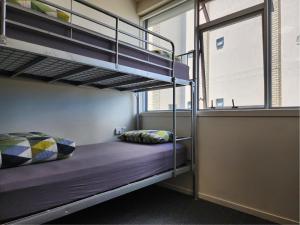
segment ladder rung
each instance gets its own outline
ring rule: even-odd
[[[177,138],[176,141],[181,141],[192,140],[192,137],[184,137],[180,138]]]

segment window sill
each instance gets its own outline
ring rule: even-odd
[[[300,115],[300,108],[283,108],[281,109],[250,109],[228,110],[210,110],[210,109],[198,111],[197,114],[198,117],[299,117]],[[143,117],[171,117],[172,115],[172,111],[148,111],[150,112],[145,112],[140,115]],[[190,117],[190,111],[178,111],[177,113],[177,117]]]

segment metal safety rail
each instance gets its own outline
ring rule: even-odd
[[[73,24],[73,16],[89,21],[115,32],[115,36],[114,40],[115,44],[115,50],[109,50],[101,47],[101,50],[116,54],[115,55],[116,68],[118,66],[119,58],[120,56],[125,57],[129,57],[126,55],[119,52],[120,38],[120,34],[122,34],[137,40],[140,42],[146,43],[168,52],[172,55],[171,62],[173,66],[174,62],[174,51],[175,47],[173,42],[169,39],[162,36],[156,33],[146,29],[114,14],[99,7],[84,0],[71,0],[72,4],[70,5],[73,6],[73,2],[76,2],[87,7],[112,18],[115,22],[115,26],[99,21],[77,12],[72,9],[69,9],[48,1],[46,0],[37,0],[37,1],[60,10],[66,12],[70,14],[70,23],[59,21],[70,28],[70,34],[67,39],[77,42],[77,40],[73,38],[72,33],[74,28],[78,29],[78,25]],[[4,37],[6,36],[6,23],[13,23],[13,21],[8,20],[6,17],[6,9],[7,5],[12,6],[15,4],[7,2],[7,0],[1,0],[1,36]],[[137,36],[120,29],[120,22],[128,25],[133,28],[137,29],[138,31],[143,33],[142,37]],[[169,48],[159,45],[143,38],[148,35],[151,35],[157,38],[166,42],[170,45]],[[149,63],[149,61],[143,60],[136,57],[131,57],[131,59],[146,63]],[[123,40],[122,44],[133,48],[133,44],[127,43]],[[46,15],[41,14],[39,15],[51,19],[51,17]],[[161,65],[153,63],[154,66],[162,67]],[[46,29],[42,29],[49,34],[52,34]],[[172,68],[164,67],[162,68],[166,69],[173,70]],[[92,47],[99,48],[99,46],[95,46],[88,44]],[[139,47],[138,46],[139,50],[145,50]],[[153,53],[153,55],[160,56],[154,53]],[[168,58],[162,57],[166,60]]]
[[[10,54],[12,50],[19,55],[24,54],[33,60],[29,64],[19,65],[22,70],[13,71],[13,74],[9,73],[6,76],[10,77],[16,74],[33,79],[45,81],[50,83],[59,82],[75,85],[93,86],[101,89],[106,88],[112,88],[123,91],[137,91],[153,89],[161,89],[171,87],[173,84],[175,57],[175,47],[172,41],[160,35],[135,24],[114,14],[100,8],[84,0],[72,0],[71,9],[66,8],[45,0],[36,0],[42,3],[70,14],[70,22],[64,22],[45,14],[10,3],[6,0],[0,0],[1,5],[1,14],[0,47],[8,47],[2,55]],[[32,32],[36,32],[51,37],[60,39],[86,47],[112,54],[115,59],[110,63],[111,65],[99,62],[95,63],[91,60],[85,62],[84,58],[76,61],[72,56],[65,58],[65,54],[55,53],[45,56],[38,49],[38,45],[31,53],[31,49],[19,49],[20,46],[16,47],[5,44],[7,37],[7,33],[6,29],[8,25],[18,27]],[[69,31],[64,34],[58,34],[46,29],[48,27],[35,27],[12,20],[7,17],[7,8],[22,11],[62,25]],[[53,76],[42,77],[43,70],[39,70],[41,74],[33,74],[39,76],[30,76],[32,75],[23,73],[33,67],[39,67],[40,64],[52,63],[53,60],[52,55],[58,56],[55,59],[62,68],[66,67],[66,69],[60,73]],[[112,44],[112,47],[108,48],[97,46],[92,43],[87,43],[77,39],[73,35],[74,29],[91,34],[96,37],[108,39]],[[164,75],[160,74],[127,67],[119,64],[120,57],[140,63],[144,63],[154,67],[168,71],[168,75]],[[73,10],[73,5],[75,2],[80,5],[96,11],[112,19],[109,23],[113,21],[113,25],[96,20]],[[108,36],[85,28],[73,23],[73,16],[94,23],[110,30],[114,35]],[[121,45],[127,47],[146,53],[166,61],[169,65],[163,65],[156,62],[150,61],[150,57],[146,59],[142,59],[137,56],[128,55],[118,51]],[[126,37],[134,38],[139,44],[146,45],[151,45],[168,52],[173,57],[169,58],[152,52],[140,46],[137,46],[121,38]],[[135,35],[121,29],[121,23],[133,28],[139,32],[140,36]],[[167,45],[162,46],[143,38],[151,35]],[[181,79],[176,79],[177,85],[189,85],[189,81]],[[108,76],[98,77],[101,71],[106,72]],[[73,70],[67,70],[70,63]],[[92,78],[85,80],[83,78]]]

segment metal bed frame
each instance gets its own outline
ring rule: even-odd
[[[197,200],[197,176],[195,175],[196,161],[195,152],[196,154],[196,121],[197,97],[195,61],[194,62],[193,79],[187,80],[176,78],[174,73],[175,51],[174,43],[170,40],[160,35],[146,29],[83,0],[71,0],[104,14],[114,19],[116,23],[114,27],[92,19],[77,12],[62,7],[44,0],[38,0],[38,1],[71,14],[71,23],[62,22],[50,17],[9,3],[5,0],[0,0],[1,7],[0,44],[0,50],[8,55],[7,57],[18,55],[28,60],[21,65],[17,65],[13,72],[3,74],[10,78],[30,78],[50,83],[58,82],[80,86],[89,86],[101,89],[107,88],[111,88],[123,91],[130,91],[136,93],[137,103],[137,117],[136,124],[138,130],[140,127],[140,93],[146,91],[167,88],[173,88],[172,130],[173,132],[173,169],[169,171],[108,191],[74,202],[35,214],[6,223],[9,224],[38,224],[47,222],[92,206],[122,195],[165,180],[190,171],[193,173],[193,195]],[[87,45],[92,48],[97,48],[103,51],[109,51],[115,55],[115,63],[109,63],[79,55],[66,53],[61,51],[20,41],[7,37],[6,32],[6,25],[10,24],[54,36],[59,36],[53,33],[16,23],[6,18],[7,7],[14,7],[63,24],[70,29],[70,37],[60,37],[76,44]],[[172,57],[169,61],[171,61],[170,76],[162,75],[124,66],[119,64],[119,56],[127,57],[119,52],[119,43],[133,47],[127,43],[121,42],[119,36],[121,34],[126,35],[139,41],[146,45],[144,46],[153,45],[171,53]],[[115,32],[115,51],[97,47],[90,44],[82,43],[72,38],[72,31],[74,28],[79,29],[76,25],[72,24],[72,15],[80,17],[105,27]],[[176,130],[177,120],[176,115],[177,111],[176,106],[176,86],[191,86],[191,133],[190,137],[177,137]],[[176,142],[191,141],[191,161],[190,165],[177,168],[176,161]],[[54,65],[63,64],[66,69],[48,77],[41,77],[37,75],[28,74],[27,71],[34,69],[41,69],[45,62],[50,62]],[[120,22],[124,23],[142,32],[146,38],[141,38],[121,30],[119,26]],[[153,43],[148,40],[148,35],[152,35],[170,44],[171,50]],[[151,63],[146,61],[130,57],[131,60],[137,60],[146,63]],[[198,52],[193,52],[194,60],[196,60]],[[69,78],[80,78],[76,80],[69,80]],[[99,73],[104,73],[104,75],[99,77]],[[100,37],[102,34],[96,34]]]

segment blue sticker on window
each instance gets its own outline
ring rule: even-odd
[[[218,38],[216,41],[216,45],[217,49],[222,49],[224,46],[224,37],[220,37],[222,38]]]
[[[224,107],[224,98],[219,98],[217,99],[216,100],[216,107]]]

